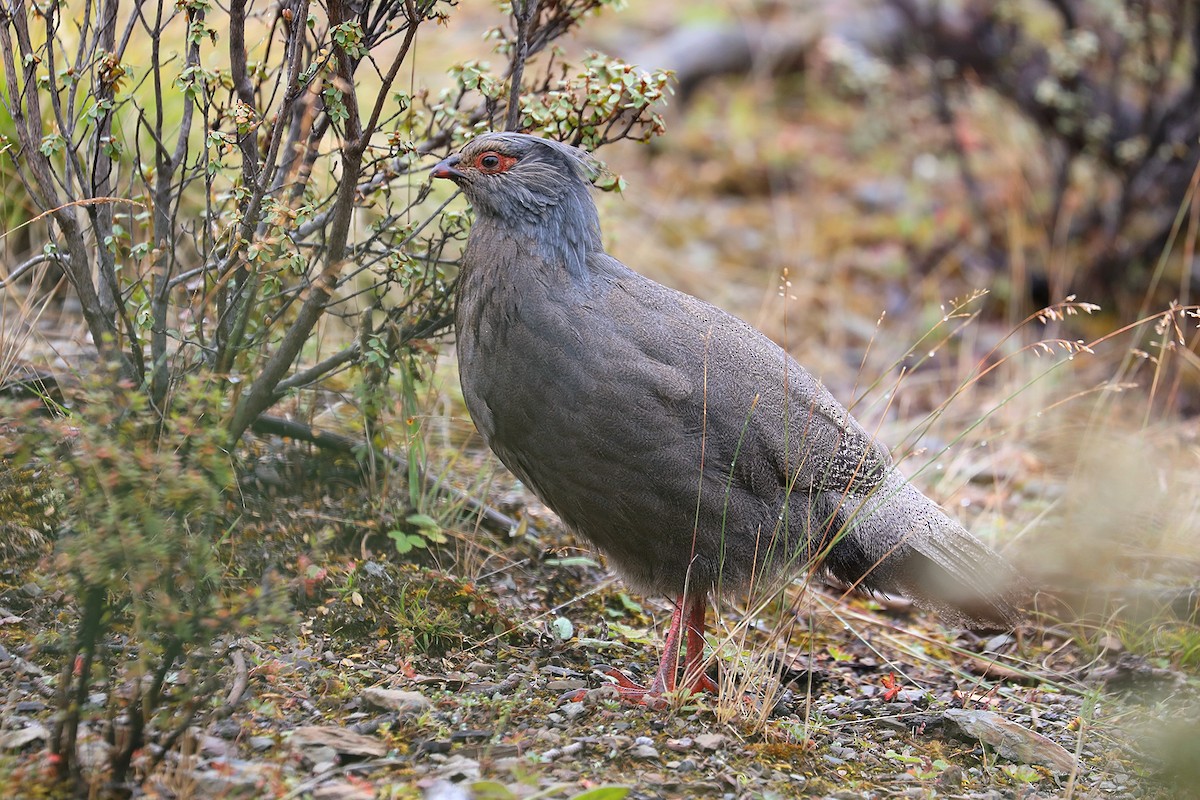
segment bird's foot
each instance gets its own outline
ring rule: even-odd
[[[668,686],[658,674],[649,687],[636,682],[622,671],[612,666],[601,665],[596,668],[603,674],[613,679],[616,690],[621,699],[628,703],[644,705],[657,709],[663,708],[668,704],[666,695],[675,690],[673,686]],[[690,692],[697,694],[702,693],[719,694],[718,685],[706,674],[702,673],[687,687]]]

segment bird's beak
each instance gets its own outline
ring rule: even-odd
[[[466,177],[461,172],[455,168],[461,159],[460,155],[456,153],[451,155],[444,159],[434,166],[431,172],[432,177],[439,178],[446,178],[454,180]]]

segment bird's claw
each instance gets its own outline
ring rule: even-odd
[[[632,704],[645,705],[657,710],[665,708],[667,704],[666,695],[675,689],[672,687],[666,687],[658,678],[648,687],[635,681],[622,671],[614,667],[606,665],[597,665],[596,670],[613,681],[613,685],[622,700]],[[702,674],[686,688],[694,694],[704,693],[719,694],[718,685],[706,674]]]

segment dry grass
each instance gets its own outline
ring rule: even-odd
[[[712,640],[715,658],[725,665],[721,701],[678,698],[679,707],[700,703],[739,737],[800,745],[846,724],[813,713],[811,685],[781,686],[779,663],[836,663],[844,652],[870,653],[907,687],[933,685],[941,674],[958,683],[967,702],[985,706],[999,695],[1038,708],[1063,693],[1091,699],[1096,689],[1079,679],[1088,663],[1099,663],[1112,643],[1194,676],[1200,665],[1200,631],[1152,605],[1160,590],[1195,584],[1200,561],[1200,425],[1179,412],[1200,385],[1195,308],[1146,309],[1135,319],[1117,319],[1108,308],[1091,314],[1087,296],[1035,310],[1021,291],[1033,252],[1050,267],[1049,284],[1069,287],[1076,264],[1070,239],[1029,223],[1049,170],[1029,155],[1028,131],[983,92],[975,95],[964,121],[987,157],[980,171],[996,230],[978,230],[946,150],[946,136],[912,76],[893,76],[887,115],[863,102],[829,95],[816,73],[802,87],[761,83],[718,86],[675,120],[653,159],[632,145],[604,156],[630,183],[626,195],[599,197],[610,252],[638,270],[738,313],[780,341],[895,450],[907,473],[964,524],[1066,598],[998,659],[1006,685],[978,667],[979,654],[927,620],[877,615],[869,601],[837,602],[827,594],[785,586],[723,603],[720,627]],[[432,466],[460,488],[502,504],[516,489],[473,440],[450,364],[444,360],[426,388],[422,426]],[[563,545],[537,533],[546,516],[535,505],[513,541],[501,542],[464,527],[454,528],[441,566],[485,583],[504,573],[521,576],[541,549]],[[0,380],[28,352],[51,301],[6,291],[0,301]],[[918,272],[921,255],[957,237],[975,246],[994,238],[1006,243],[1006,274],[984,271],[960,247]],[[531,610],[523,624],[540,634],[555,616],[586,606],[610,584],[583,588],[567,603]],[[1122,713],[1078,725],[1079,746],[1140,723]],[[870,207],[856,200],[864,186],[898,179],[905,201],[890,207]],[[1183,263],[1190,263],[1200,216],[1194,203],[1178,214]],[[774,704],[790,691],[799,730],[773,716]],[[1188,274],[1165,257],[1152,277],[1157,283]],[[1028,691],[1015,681],[1035,674],[1041,687]],[[936,168],[917,175],[912,165],[931,160]],[[380,492],[403,495],[407,487],[385,484]],[[1191,289],[1180,277],[1180,298]]]

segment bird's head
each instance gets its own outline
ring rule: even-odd
[[[595,171],[595,163],[591,156],[575,147],[525,134],[499,132],[484,134],[472,140],[458,152],[445,158],[432,169],[432,177],[451,179],[463,190],[479,217],[495,217],[511,225],[543,225],[549,222],[569,224],[574,221],[591,228],[595,214],[589,191],[588,176]]]

